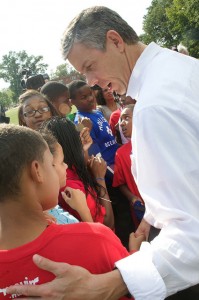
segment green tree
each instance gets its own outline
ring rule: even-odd
[[[173,0],[153,0],[150,7],[149,6],[147,14],[144,17],[143,28],[145,33],[140,37],[143,42],[145,43],[149,43],[153,41],[154,41],[163,46],[170,46],[170,44],[173,44],[173,38],[168,18],[166,14],[166,8],[170,6],[171,5]]]
[[[150,7],[149,6],[148,11],[144,18],[143,28],[145,33],[140,36],[140,38],[143,42],[148,43],[154,41],[161,45],[169,48],[173,45],[177,45],[181,43],[189,48],[190,55],[199,58],[199,0],[153,0]]]
[[[65,64],[58,65],[56,68],[55,72],[52,73],[51,76],[52,79],[57,79],[61,80],[66,77],[72,74],[73,74],[77,73],[75,69],[69,64],[67,63],[63,63]]]
[[[0,64],[0,76],[4,81],[9,83],[11,87],[9,87],[13,94],[12,93],[12,98],[13,102],[17,102],[17,100],[22,91],[22,88],[20,83],[22,78],[21,72],[23,68],[29,69],[31,70],[33,75],[36,74],[34,75],[41,73],[45,73],[46,70],[48,66],[48,65],[42,62],[43,58],[44,57],[40,56],[29,55],[24,51],[17,52],[11,51],[7,54],[9,55],[4,55]]]
[[[12,94],[11,90],[7,89],[2,89],[0,92],[0,106],[4,108],[8,108],[11,105],[12,101]]]
[[[70,77],[72,81],[73,80],[71,75],[78,75],[78,79],[86,80],[85,79],[85,77],[76,71],[73,67],[73,66],[67,63],[63,63],[65,64],[58,65],[56,68],[55,72],[50,75],[51,79],[55,80],[62,81],[64,82],[66,78],[68,78]]]
[[[167,8],[166,11],[169,21],[172,25],[171,31],[173,35],[176,39],[178,43],[180,42],[188,47],[190,54],[195,57],[199,59],[199,0],[173,0],[172,6]]]

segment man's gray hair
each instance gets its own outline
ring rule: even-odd
[[[106,47],[106,33],[110,30],[114,30],[120,34],[125,43],[129,45],[138,43],[139,39],[135,31],[130,27],[126,21],[122,19],[120,15],[114,11],[106,7],[102,6],[94,6],[84,10],[70,22],[63,35],[62,41],[61,45],[63,58],[66,60],[71,49],[75,43],[81,43],[90,48],[94,48],[100,50],[105,51]]]
[[[177,48],[178,48],[178,52],[186,55],[189,55],[189,52],[187,48],[181,44],[179,44]]]

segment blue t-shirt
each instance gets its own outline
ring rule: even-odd
[[[74,123],[78,124],[78,117],[85,117],[90,118],[93,124],[92,130],[91,130],[90,134],[93,140],[93,144],[90,148],[89,151],[89,155],[96,155],[97,153],[101,153],[101,155],[105,161],[106,161],[109,166],[114,164],[115,156],[115,154],[119,146],[116,141],[116,140],[108,123],[101,112],[96,110],[93,110],[93,112],[89,113],[77,111],[75,118]]]
[[[66,211],[64,211],[58,204],[56,207],[48,211],[50,215],[51,215],[56,218],[57,222],[57,224],[69,224],[78,223],[79,221],[73,216]]]

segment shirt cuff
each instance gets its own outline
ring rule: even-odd
[[[152,261],[152,253],[150,248],[150,244],[146,242],[143,242],[140,251],[137,252],[115,263],[116,266],[120,272],[123,279],[129,291],[133,296],[137,300],[152,300],[150,299],[157,300],[162,300],[166,298],[166,287],[163,280],[154,265]]]

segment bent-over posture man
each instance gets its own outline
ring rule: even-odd
[[[164,49],[153,43],[147,46],[140,42],[136,33],[117,13],[105,7],[98,6],[83,10],[68,26],[65,31],[62,42],[63,56],[81,73],[85,74],[89,85],[108,86],[119,94],[128,93],[136,102],[133,118],[133,129],[132,150],[133,174],[146,207],[145,220],[152,225],[161,229],[160,233],[151,243],[143,242],[140,251],[115,263],[118,269],[103,275],[92,275],[84,270],[72,266],[50,262],[43,259],[38,263],[40,267],[53,271],[58,277],[47,285],[37,287],[23,286],[12,288],[17,292],[41,297],[41,299],[52,299],[46,295],[53,291],[58,296],[53,299],[82,299],[93,300],[117,299],[129,291],[136,300],[160,300],[179,291],[199,283],[199,257],[198,253],[199,241],[199,212],[198,208],[199,200],[199,94],[198,84],[199,72],[199,64],[197,60],[168,49]]]

